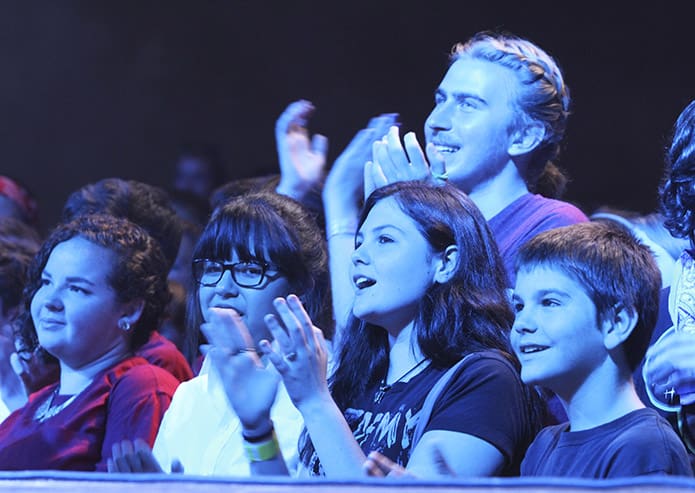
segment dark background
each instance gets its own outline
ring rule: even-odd
[[[329,158],[333,158],[373,114],[399,111],[404,130],[415,130],[422,139],[422,125],[432,106],[433,93],[446,68],[448,51],[454,43],[484,29],[503,29],[533,40],[560,61],[573,97],[573,113],[559,164],[573,177],[565,197],[589,212],[604,204],[646,212],[653,210],[663,167],[663,154],[675,117],[694,97],[695,2],[644,2],[644,7],[625,2],[488,2],[484,4],[463,1],[431,2],[360,1],[344,2],[196,1],[0,1],[0,141],[2,145],[2,172],[26,183],[40,200],[42,229],[53,227],[67,194],[81,185],[112,175],[167,186],[180,142],[199,139],[218,145],[232,178],[276,172],[273,122],[290,101],[301,98],[312,100],[318,108],[310,129],[330,136]]]

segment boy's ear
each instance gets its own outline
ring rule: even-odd
[[[441,284],[446,283],[454,277],[458,265],[459,255],[458,247],[454,245],[450,245],[439,255],[434,276],[434,281]]]
[[[545,127],[542,123],[535,121],[531,121],[526,123],[521,124],[512,134],[511,142],[508,149],[508,153],[512,156],[517,156],[529,153],[535,149],[544,139],[546,131]]]
[[[604,345],[609,350],[615,349],[629,337],[637,323],[638,319],[638,315],[634,307],[624,305],[620,303],[614,305],[603,321],[602,324],[602,330],[604,338]]]

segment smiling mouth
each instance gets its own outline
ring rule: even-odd
[[[441,144],[435,144],[435,147],[438,152],[442,154],[447,154],[457,152],[460,148],[460,146],[456,146]]]
[[[359,277],[355,277],[353,281],[356,287],[361,290],[369,287],[377,283],[376,282],[376,281],[372,279],[362,276],[357,276]]]
[[[525,345],[520,347],[520,352],[523,354],[531,354],[541,352],[546,350],[549,349],[549,346],[535,345]]]

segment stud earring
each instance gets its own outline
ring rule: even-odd
[[[120,320],[118,324],[119,328],[124,331],[126,332],[130,331],[131,327],[130,323],[128,321],[124,320]]]

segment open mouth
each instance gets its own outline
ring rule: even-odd
[[[376,284],[376,281],[372,279],[362,276],[358,276],[353,279],[354,283],[357,288],[361,290]]]

